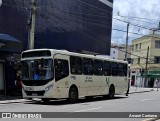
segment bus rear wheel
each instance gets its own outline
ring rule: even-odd
[[[86,100],[91,101],[93,98],[93,96],[86,96],[86,98],[85,96]]]
[[[77,89],[72,87],[69,91],[69,99],[68,99],[70,103],[76,103],[78,100],[78,93]]]
[[[113,99],[115,94],[115,88],[112,84],[109,89],[109,93],[108,97],[111,99]]]

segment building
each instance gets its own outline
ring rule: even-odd
[[[111,34],[112,28],[112,18],[113,4],[113,0],[35,0],[37,9],[36,10],[36,14],[35,37],[35,48],[46,48],[61,49],[65,49],[69,51],[80,52],[84,50],[86,51],[109,55],[110,53]],[[5,0],[0,7],[0,33],[8,34],[14,36],[22,41],[24,51],[28,48],[28,23],[29,20],[31,0]]]
[[[117,44],[113,44],[111,45],[110,56],[112,59],[125,60],[125,56],[126,52],[125,54],[126,50],[126,45],[122,44],[118,45]],[[130,46],[128,46],[127,51],[128,55],[127,53],[127,59],[130,59]]]
[[[154,81],[156,78],[160,78],[160,35],[158,34],[148,34],[150,35],[146,35],[132,41],[131,50],[131,54],[132,64],[130,68],[131,69],[131,73],[132,85],[140,86],[145,87],[153,87]],[[147,51],[148,53],[148,62],[147,59]],[[148,48],[149,46],[149,50]],[[147,68],[147,72],[146,70]]]
[[[14,63],[18,61],[18,56],[21,57],[19,56],[21,51],[22,51],[22,42],[13,37],[9,35],[4,34],[0,34],[0,94],[8,94],[14,91],[12,90],[15,82],[14,83],[15,79],[15,74]]]
[[[35,0],[36,4],[36,9],[35,42],[34,44],[36,49],[41,48],[64,49],[69,51],[78,52],[88,52],[101,54],[105,55],[109,55],[110,53],[111,34],[112,28],[112,18],[113,4],[113,0]],[[20,52],[24,50],[28,49],[28,28],[30,24],[31,19],[30,18],[30,10],[31,0],[3,0],[2,4],[0,4],[0,33],[10,35],[15,37],[17,42],[20,40],[22,47],[20,51],[18,50],[19,46],[15,46],[15,42],[9,44],[9,49],[5,50],[7,44],[0,42],[0,84],[2,85],[1,89],[3,94],[6,90],[12,87],[10,85],[14,84],[15,78],[13,77],[15,72],[14,71],[13,66],[16,62],[14,57],[17,51],[16,49]],[[10,38],[7,38],[6,41],[10,40]],[[11,59],[12,61],[8,61]],[[4,74],[11,74],[7,75]]]

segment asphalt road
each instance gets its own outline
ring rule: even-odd
[[[160,112],[160,104],[159,106],[160,100],[160,91],[153,91],[151,92],[137,93],[131,94],[127,97],[123,95],[116,96],[115,99],[105,99],[101,97],[94,98],[92,101],[88,101],[84,99],[80,99],[78,103],[74,104],[70,104],[66,101],[64,100],[52,101],[50,102],[51,103],[45,104],[40,101],[33,101],[19,100],[4,102],[0,104],[0,112],[65,112],[65,116],[68,112],[69,115],[76,115],[77,112],[80,113],[82,112],[82,114],[86,112],[95,112],[88,115],[95,116],[99,114],[98,112],[117,112],[117,113],[110,114],[113,115],[114,119],[106,118],[82,118],[84,119],[76,118],[77,119],[71,118],[65,118],[65,121],[81,121],[79,120],[86,121],[98,121],[102,120],[107,121],[112,121],[116,120],[123,121],[141,121],[149,118],[116,118],[116,115],[120,116],[122,114],[118,112],[159,112]],[[58,118],[56,119],[55,117],[54,121],[62,121],[63,119]],[[109,115],[106,113],[104,113],[104,117],[108,117],[105,115]],[[53,119],[48,119],[46,120],[51,120],[53,121]]]

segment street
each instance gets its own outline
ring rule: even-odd
[[[155,90],[155,91],[139,93],[135,93],[131,94],[127,97],[123,95],[116,96],[115,99],[105,99],[101,97],[94,98],[92,101],[88,101],[84,99],[80,99],[78,103],[74,104],[70,104],[66,102],[68,101],[62,100],[52,101],[48,104],[45,104],[40,101],[36,100],[32,101],[22,99],[16,100],[12,100],[12,102],[10,102],[4,101],[4,102],[0,104],[0,112],[66,112],[70,113],[72,112],[73,114],[77,112],[155,112],[159,112],[160,106],[159,104],[160,100],[160,92]],[[138,120],[140,121],[147,118],[141,118],[137,119],[133,118],[130,118],[130,120]],[[124,119],[118,119],[121,120],[129,120],[126,118]],[[117,114],[115,113],[115,119]],[[108,119],[109,121],[109,118],[105,119],[107,120]],[[87,119],[90,120],[90,119],[91,118]]]

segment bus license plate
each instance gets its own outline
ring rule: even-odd
[[[32,96],[37,96],[37,93],[32,93]]]

